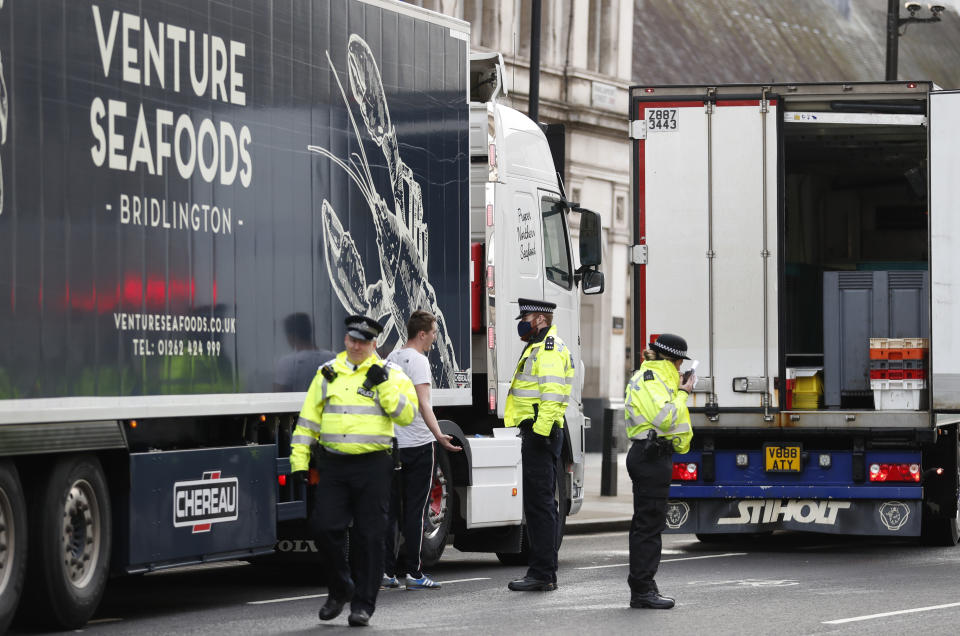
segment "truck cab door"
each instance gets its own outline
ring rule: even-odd
[[[960,147],[956,144],[960,134],[960,92],[938,92],[929,94],[929,160],[930,182],[929,208],[930,240],[931,345],[930,354],[931,376],[931,408],[935,411],[960,411]]]
[[[717,405],[720,410],[762,407],[771,396],[778,363],[777,291],[777,104],[758,87],[741,87],[737,96],[718,97],[708,89],[682,89],[686,94],[654,97],[661,89],[633,90],[631,134],[634,138],[634,186],[637,224],[641,245],[646,245],[646,264],[640,265],[640,295],[636,302],[642,333],[636,334],[638,350],[646,347],[653,335],[668,332],[681,335],[688,341],[688,356],[700,360],[697,394],[691,406]]]

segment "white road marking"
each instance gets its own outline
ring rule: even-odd
[[[943,609],[956,607],[960,607],[960,602],[953,603],[902,610],[893,611],[881,613],[827,621],[822,621],[823,624],[835,625],[886,617],[914,613]]]
[[[315,594],[264,600],[246,602],[250,605],[261,605],[310,599],[323,598],[329,595],[325,593],[323,594]],[[490,580],[491,577],[479,577],[475,578],[471,578],[442,581],[437,581],[442,585],[468,582]]]
[[[316,594],[282,598],[248,602],[249,605],[259,605],[276,603],[293,601],[311,599],[322,598],[328,596],[328,594]]]
[[[670,559],[664,559],[659,562],[663,563],[705,559],[716,558],[720,558],[746,555],[748,553],[726,553],[722,554],[707,555]],[[574,569],[581,570],[589,570],[629,566],[629,563],[621,563],[619,564],[614,564],[594,566],[579,567]]]

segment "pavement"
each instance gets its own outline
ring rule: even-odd
[[[601,496],[602,453],[586,453],[584,477],[584,499],[580,512],[567,518],[565,534],[583,534],[599,532],[624,531],[629,529],[633,511],[632,486],[626,467],[626,453],[618,453],[617,464],[616,494],[611,496]]]

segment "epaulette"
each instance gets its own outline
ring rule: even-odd
[[[397,364],[391,361],[384,361],[384,367],[388,369],[399,370],[397,371],[402,371],[402,367],[401,367]]]
[[[544,341],[544,350],[553,350],[555,346],[555,340],[553,336],[547,336]]]
[[[648,369],[644,371],[643,377],[644,381],[650,381],[655,379],[655,375],[654,375],[653,371]]]

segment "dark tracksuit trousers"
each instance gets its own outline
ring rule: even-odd
[[[419,446],[399,449],[400,471],[394,471],[393,488],[389,509],[385,546],[384,573],[390,576],[402,576],[408,574],[415,578],[422,578],[421,552],[423,536],[423,521],[433,479],[435,460],[435,447],[433,442]],[[399,522],[404,542],[404,549],[400,559],[397,554],[396,525]]]
[[[562,446],[562,430],[556,424],[548,438],[532,432],[532,423],[521,424],[522,441],[521,445],[524,513],[526,521],[528,544],[528,570],[526,576],[540,581],[557,582],[559,517],[555,496],[557,477],[557,468]]]
[[[667,501],[672,473],[672,451],[654,440],[639,440],[633,442],[627,456],[627,468],[632,481],[634,501],[634,511],[629,536],[629,548],[630,558],[628,584],[633,593],[645,593],[658,590],[654,579],[660,562],[662,545],[661,534],[666,526],[666,515]]]
[[[340,455],[320,450],[317,460],[319,482],[315,488],[309,522],[325,561],[324,573],[330,595],[339,600],[352,599],[351,611],[365,610],[372,615],[381,580],[388,504],[394,462],[392,454],[384,451],[358,455]],[[353,525],[350,535],[350,563],[347,558],[346,547],[348,527],[352,520]]]

